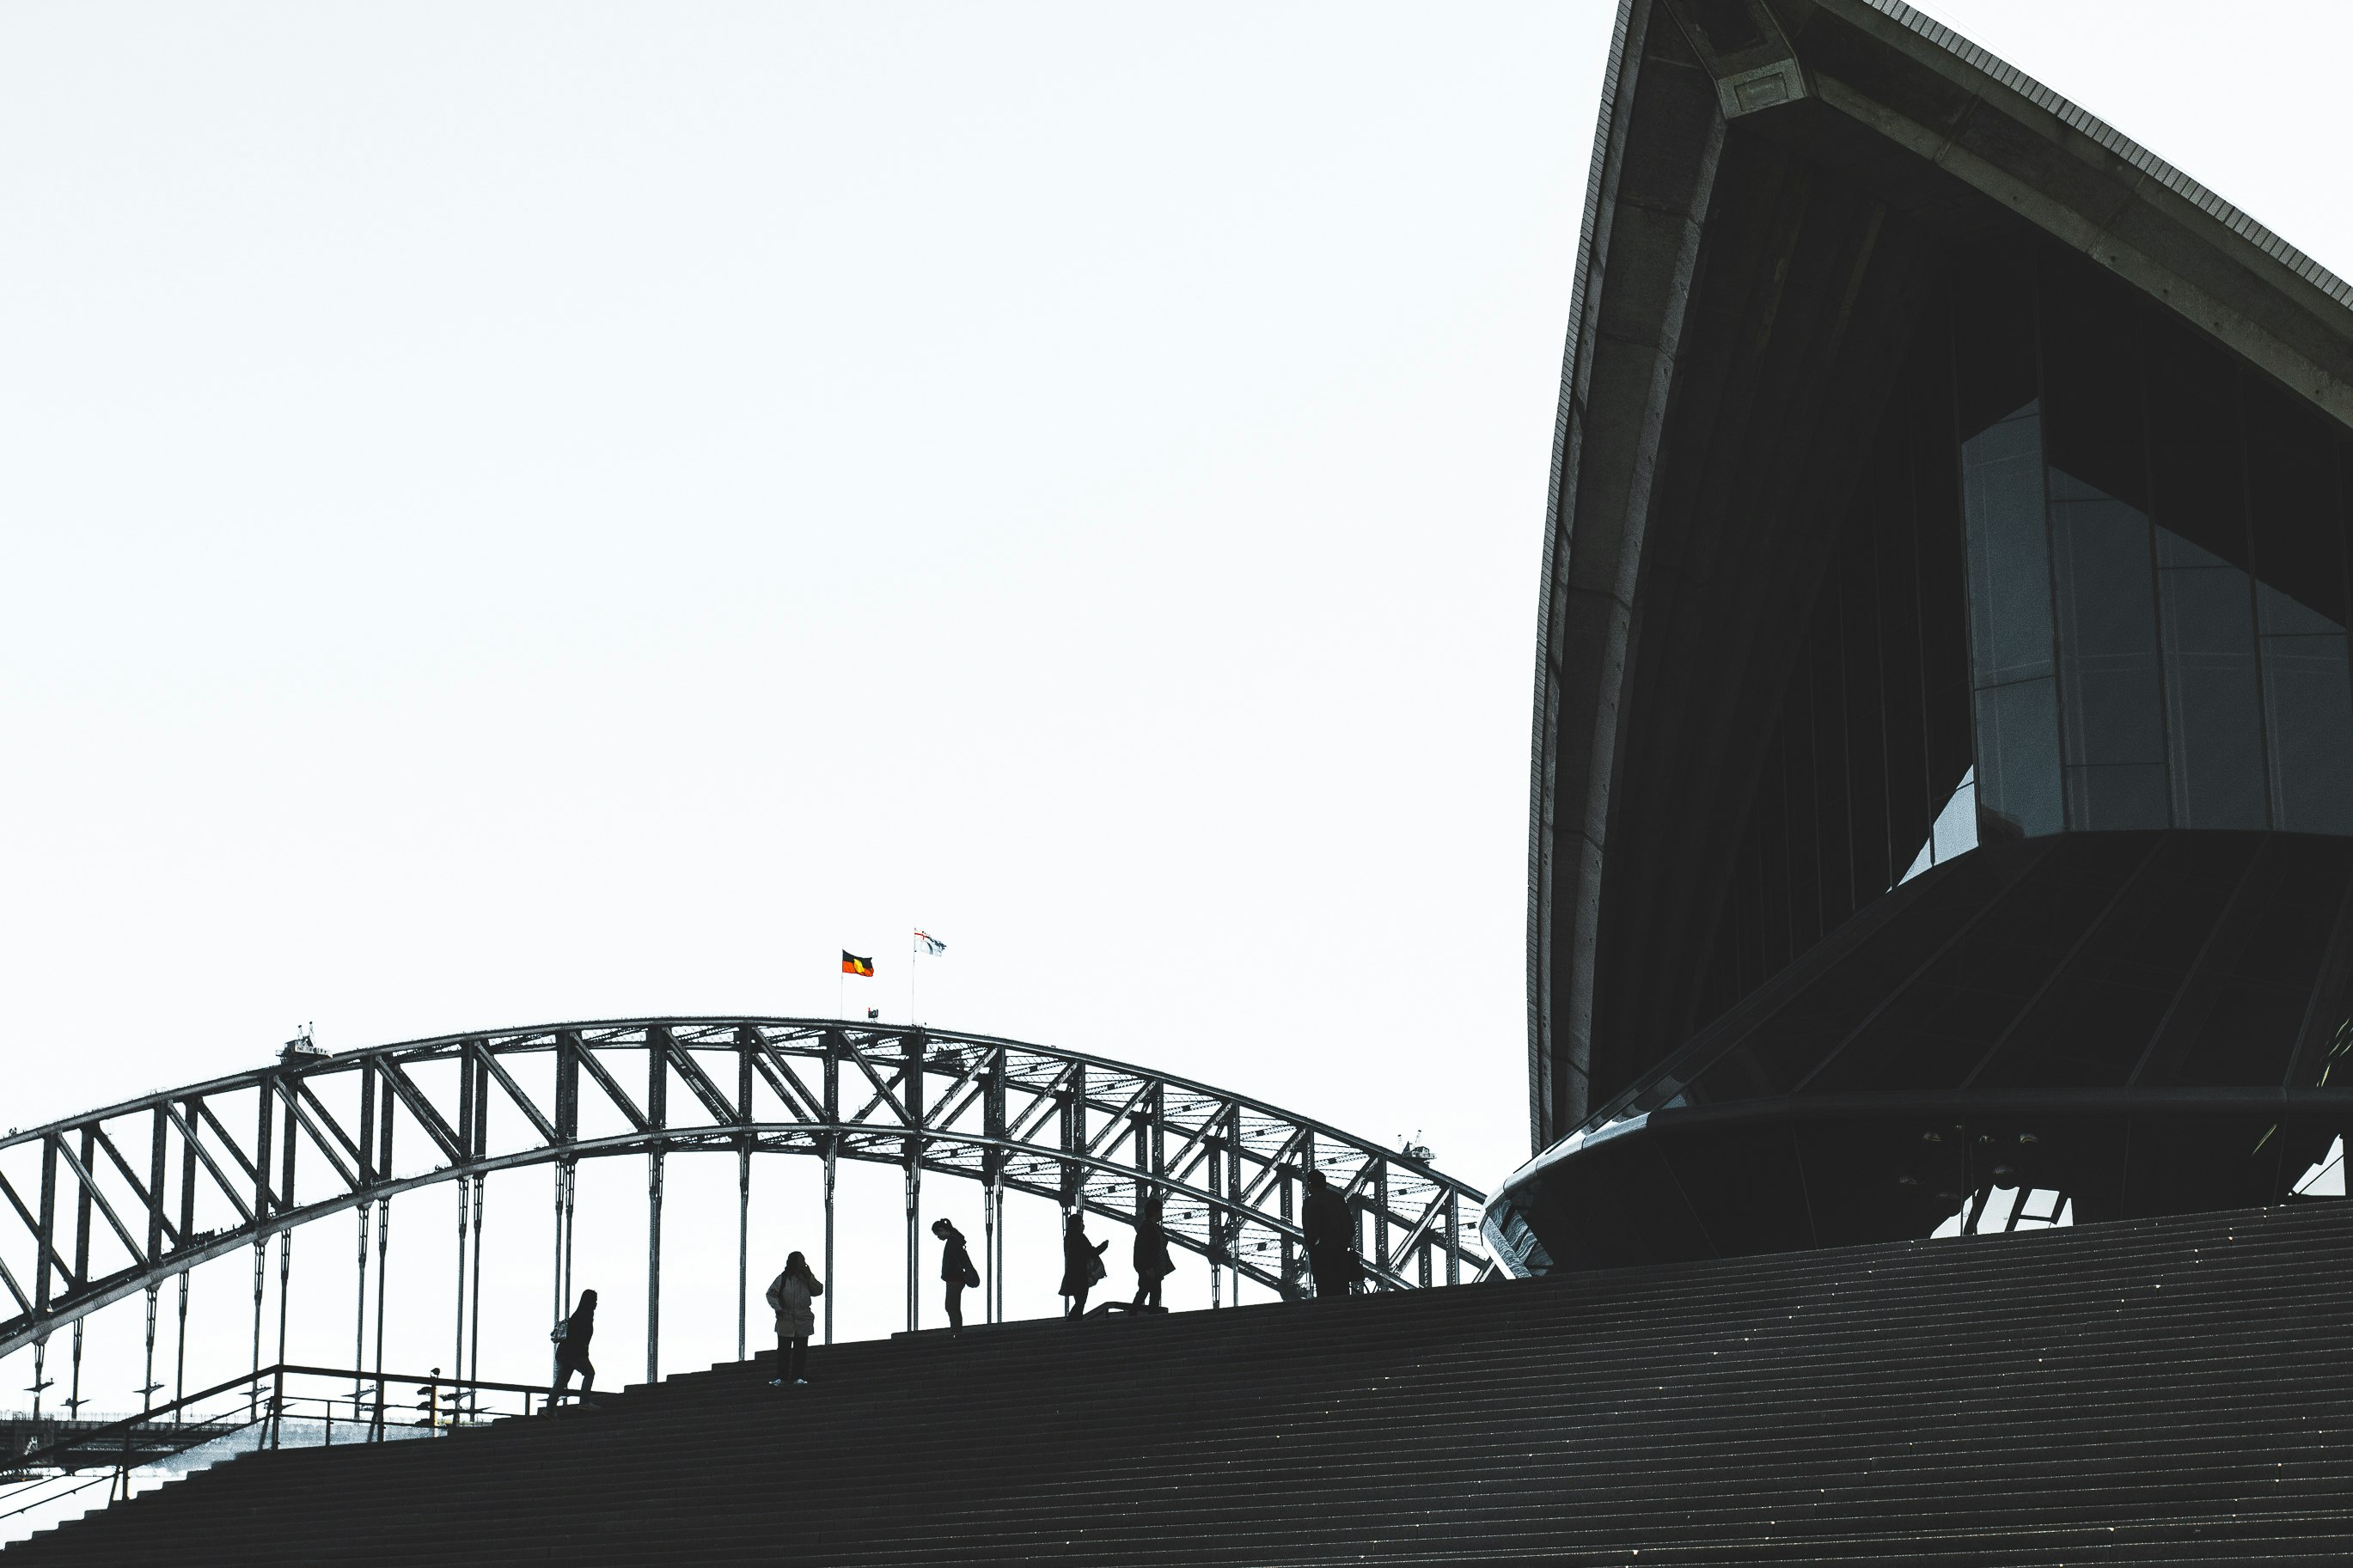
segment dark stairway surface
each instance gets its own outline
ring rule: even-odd
[[[264,1453],[239,1459],[11,1548],[12,1563],[654,1563],[1255,1564],[1385,1563],[2014,1564],[2353,1563],[2353,1205],[2316,1205],[1641,1269],[1310,1305],[1034,1324],[813,1352],[809,1389],[768,1389],[769,1363],[726,1366],[609,1397],[602,1412],[507,1423],[434,1442]]]

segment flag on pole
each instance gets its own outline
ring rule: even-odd
[[[843,949],[841,955],[841,970],[843,973],[871,977],[875,974],[872,958],[855,955]]]
[[[936,957],[945,952],[946,943],[918,929],[913,934],[922,946],[922,950],[924,955]]]

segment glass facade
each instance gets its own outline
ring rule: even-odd
[[[2323,422],[2079,258],[2045,248],[1970,258],[1957,269],[1950,314],[1956,358],[1979,805],[1990,836],[2181,827],[2353,834],[2353,667],[2348,664],[2343,442]]]
[[[2353,655],[2347,634],[2350,442],[2323,419],[2092,264],[2055,245],[2020,241],[1957,257],[1905,356],[1854,488],[1761,765],[1690,1024],[1695,1029],[1750,994],[1890,888],[1970,847],[2067,833],[2189,828],[2353,835]]]

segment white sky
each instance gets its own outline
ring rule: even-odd
[[[908,931],[921,923],[951,943],[919,999],[932,1022],[1077,1047],[1227,1084],[1385,1140],[1419,1131],[1450,1171],[1487,1187],[1525,1153],[1523,938],[1530,674],[1546,478],[1578,213],[1610,11],[1599,4],[1381,5],[113,5],[0,6],[0,970],[11,1035],[0,1125],[259,1064],[304,1019],[331,1049],[470,1027],[656,1012],[832,1013],[841,946],[880,959],[851,1001],[904,1016]],[[2353,6],[1939,0],[1935,12],[2180,165],[2340,271],[2353,270],[2335,62],[2353,52]],[[684,1309],[672,1365],[733,1351],[723,1346]],[[893,1284],[844,1327],[886,1329]],[[516,1344],[542,1358],[541,1287]]]

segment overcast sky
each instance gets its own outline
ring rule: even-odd
[[[1447,1170],[1488,1187],[1525,1153],[1524,935],[1531,657],[1553,406],[1609,8],[1595,3],[1465,5],[120,5],[13,1],[0,15],[0,969],[10,1037],[0,1123],[27,1125],[121,1096],[259,1065],[305,1020],[330,1049],[466,1028],[659,1012],[832,1014],[843,946],[878,958],[849,1004],[904,1016],[910,929],[947,941],[916,1003],[931,1022],[1084,1048],[1239,1088],[1382,1140],[1420,1132]],[[1940,0],[1933,11],[2184,168],[2341,272],[2353,268],[2337,63],[2353,54],[2353,6]],[[720,1353],[690,1314],[680,1365]]]

